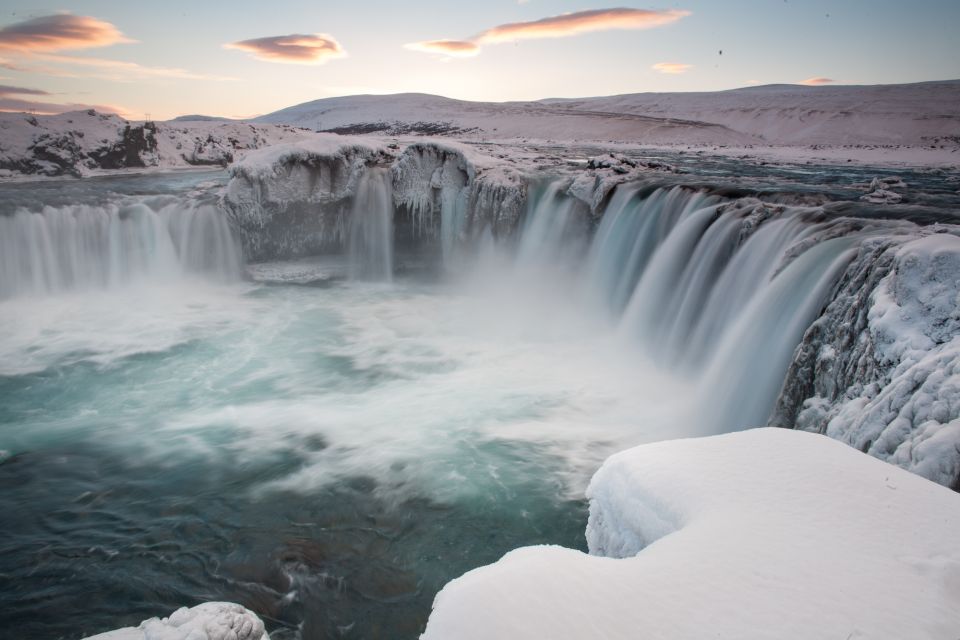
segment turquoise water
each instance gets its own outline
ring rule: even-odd
[[[80,637],[206,600],[233,600],[263,614],[275,637],[414,637],[425,622],[433,596],[445,582],[520,545],[548,543],[584,549],[584,483],[606,455],[630,442],[656,438],[636,417],[655,414],[656,398],[635,390],[644,367],[618,356],[599,324],[563,299],[562,288],[522,297],[485,281],[463,282],[401,278],[389,285],[343,279],[344,264],[334,260],[253,266],[248,280],[225,285],[194,278],[0,302],[0,321],[7,330],[0,340],[0,434],[3,525],[0,540],[0,628],[21,628],[24,637]]]

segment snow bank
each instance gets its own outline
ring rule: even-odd
[[[826,638],[955,639],[960,622],[960,549],[955,542],[960,520],[960,495],[820,435],[782,429],[766,428],[712,437],[644,445],[612,456],[595,475],[588,491],[591,502],[587,537],[592,556],[559,547],[541,546],[514,550],[492,565],[477,569],[448,584],[437,596],[423,639],[564,638]]]
[[[152,618],[143,622],[137,627],[128,627],[93,636],[87,640],[269,640],[262,621],[252,612],[237,604],[221,602],[208,602],[189,609],[185,607],[177,610],[167,618]]]

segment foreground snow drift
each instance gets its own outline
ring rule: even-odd
[[[209,602],[190,608],[182,607],[165,619],[152,618],[143,622],[137,627],[128,627],[93,636],[88,640],[270,640],[262,622],[255,614],[238,604],[219,602]]]
[[[766,428],[712,437],[644,445],[612,456],[594,477],[587,494],[591,500],[587,537],[592,556],[559,547],[529,547],[510,552],[497,563],[470,572],[447,585],[436,598],[424,638],[834,638],[956,638],[960,623],[960,551],[955,538],[960,526],[960,495],[823,436],[790,430]]]

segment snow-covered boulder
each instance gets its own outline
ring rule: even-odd
[[[895,192],[882,188],[878,188],[860,197],[860,201],[868,202],[874,204],[899,204],[902,200],[902,196]]]
[[[955,534],[960,528],[960,495],[821,435],[783,429],[765,428],[699,439],[678,440],[645,445],[611,456],[593,478],[589,488],[590,512],[587,537],[591,555],[560,547],[542,546],[513,550],[496,563],[472,571],[448,584],[437,596],[423,639],[549,638],[553,640],[593,638],[618,639],[791,638],[955,639],[960,625],[960,553]]]
[[[252,612],[237,604],[222,602],[209,602],[190,608],[182,607],[166,618],[152,618],[143,622],[137,627],[128,627],[93,636],[87,640],[270,640],[262,621]]]

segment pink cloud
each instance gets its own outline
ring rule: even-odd
[[[673,23],[692,13],[685,10],[654,10],[618,8],[581,11],[543,18],[538,20],[502,24],[486,30],[467,40],[437,40],[417,42],[405,45],[407,49],[432,53],[440,53],[450,56],[471,56],[479,53],[481,44],[492,44],[526,39],[559,38],[572,36],[584,33],[611,30],[631,30],[655,28]]]
[[[806,79],[799,82],[799,84],[811,86],[817,86],[822,85],[829,84],[834,82],[834,80],[829,78],[823,77],[812,77]]]
[[[226,48],[247,52],[257,59],[265,61],[298,64],[322,64],[331,59],[343,57],[347,54],[338,42],[331,36],[324,34],[292,34],[280,36],[266,37],[240,41],[223,45]]]
[[[46,52],[103,47],[115,44],[133,42],[127,38],[111,23],[94,18],[65,13],[40,17],[16,23],[0,28],[0,50],[9,50],[25,52]]]
[[[450,56],[459,57],[469,57],[477,55],[480,51],[480,47],[476,43],[469,41],[463,41],[442,39],[437,40],[417,42],[404,45],[406,49],[428,53],[438,53]]]
[[[654,64],[651,68],[661,73],[668,74],[680,74],[684,73],[693,67],[691,64],[679,63],[662,62]]]
[[[671,24],[691,14],[687,10],[652,10],[621,8],[612,8],[583,11],[559,15],[532,21],[503,24],[484,31],[475,39],[480,42],[493,43],[524,39],[565,37],[582,33],[618,29],[647,29]]]

